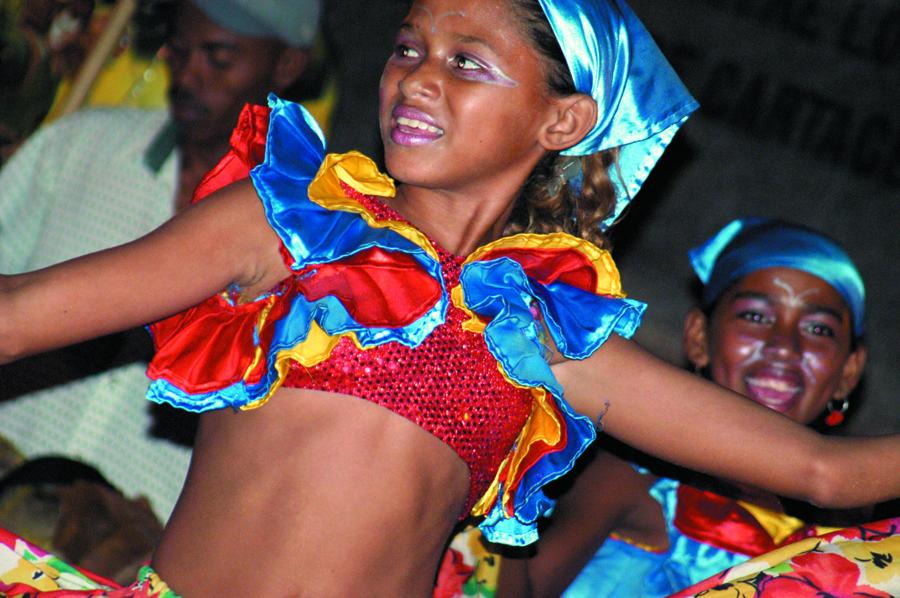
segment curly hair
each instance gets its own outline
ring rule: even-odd
[[[532,232],[538,233],[565,232],[588,240],[601,247],[608,247],[609,243],[599,224],[613,211],[616,201],[616,191],[609,173],[615,169],[618,152],[617,148],[578,158],[583,175],[580,192],[570,184],[553,184],[554,179],[561,176],[560,171],[564,161],[573,159],[561,155],[557,152],[550,152],[538,163],[525,183],[512,211],[505,233]],[[548,88],[554,95],[563,96],[578,93],[562,51],[548,20],[537,0],[508,0],[522,27],[523,33],[540,55],[546,75]]]

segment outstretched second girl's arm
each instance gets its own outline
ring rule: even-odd
[[[246,180],[229,186],[180,214],[153,232],[133,242],[26,274],[0,277],[0,363],[154,321],[190,307],[235,282],[246,296],[252,297],[270,288],[289,273],[279,255],[279,239],[267,223],[262,206],[250,181]]]
[[[900,458],[900,435],[860,438],[825,437],[777,413],[658,359],[632,342],[614,335],[588,359],[555,364],[554,373],[565,389],[566,397],[575,409],[597,420],[601,415],[605,432],[643,451],[696,470],[756,486],[783,495],[834,508],[860,506],[900,496],[900,469],[886,465]]]

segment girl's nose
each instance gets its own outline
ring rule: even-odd
[[[424,60],[408,72],[400,81],[400,87],[401,91],[406,97],[413,98],[417,97],[426,98],[432,98],[440,96],[440,84],[439,69],[434,65],[432,60]]]
[[[776,324],[771,330],[766,340],[765,351],[771,356],[785,360],[797,359],[801,353],[801,351],[799,335],[794,327],[786,326],[782,324]]]

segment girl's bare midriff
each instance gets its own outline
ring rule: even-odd
[[[187,598],[233,596],[429,596],[444,545],[464,505],[468,488],[468,468],[452,449],[411,422],[379,406],[354,397],[297,389],[280,389],[268,404],[248,412],[219,411],[203,414],[187,481],[152,564],[173,590]]]

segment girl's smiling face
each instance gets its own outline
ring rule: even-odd
[[[822,413],[830,399],[846,397],[858,380],[865,357],[864,349],[851,350],[852,341],[851,318],[846,304],[837,291],[823,280],[803,271],[786,268],[766,268],[746,275],[725,292],[716,303],[707,326],[708,356],[707,364],[713,380],[801,423],[809,423]]]
[[[415,2],[397,36],[395,49],[384,70],[380,92],[380,125],[388,171],[403,183],[450,191],[463,190],[483,192],[499,181],[512,189],[518,187],[545,152],[537,134],[554,114],[543,68],[537,53],[521,33],[515,17],[505,0],[423,0]]]

